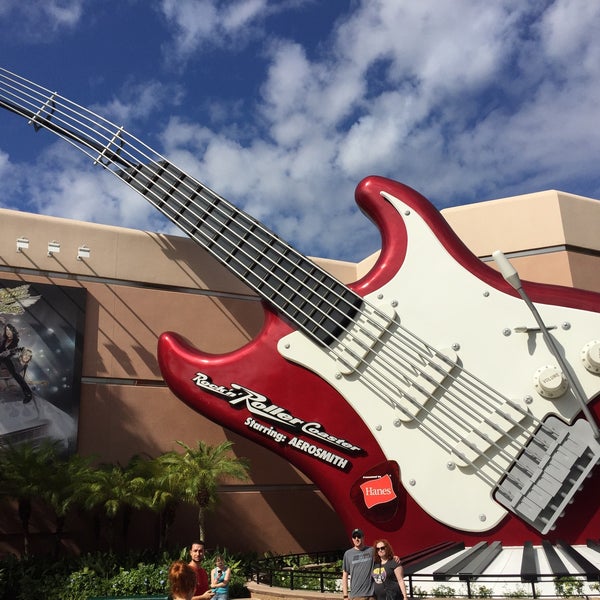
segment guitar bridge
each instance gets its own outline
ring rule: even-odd
[[[600,459],[600,446],[594,437],[590,425],[584,420],[578,420],[572,425],[567,425],[556,417],[551,416],[539,426],[521,453],[509,468],[503,479],[494,491],[494,498],[505,507],[544,534],[553,529],[555,523]]]

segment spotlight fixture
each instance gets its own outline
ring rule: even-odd
[[[90,248],[85,245],[85,244],[78,247],[77,256],[77,260],[81,261],[81,260],[90,258],[91,251]]]
[[[28,249],[29,247],[29,239],[23,236],[20,237],[16,239],[16,251],[20,253],[21,252]]]
[[[60,251],[60,242],[55,241],[51,241],[49,242],[48,243],[48,256],[51,257],[55,254],[59,253]]]

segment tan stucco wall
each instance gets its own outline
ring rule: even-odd
[[[600,201],[551,190],[514,197],[445,209],[442,214],[472,252],[484,260],[489,260],[493,251],[500,250],[508,256],[518,270],[522,279],[569,286],[600,292],[600,275],[598,271],[598,259],[600,255]]]

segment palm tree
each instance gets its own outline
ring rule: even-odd
[[[168,537],[170,528],[175,520],[176,510],[179,500],[172,492],[170,488],[168,479],[165,475],[165,466],[160,455],[159,457],[146,461],[147,474],[146,472],[146,481],[148,488],[148,494],[152,497],[150,505],[151,509],[158,513],[158,549],[161,550],[167,546]]]
[[[53,510],[55,515],[55,553],[57,553],[67,517],[72,508],[79,503],[80,496],[79,492],[92,480],[94,471],[91,465],[92,459],[78,454],[73,454],[67,458],[57,457],[49,466],[44,486],[41,492],[44,499]]]
[[[0,493],[4,500],[12,499],[17,501],[18,512],[23,534],[23,552],[26,557],[29,553],[30,532],[29,527],[34,500],[41,498],[46,485],[49,471],[62,451],[62,444],[55,440],[45,440],[35,444],[28,442],[0,447]]]
[[[91,479],[83,484],[78,493],[83,505],[87,509],[99,508],[103,514],[107,517],[109,525],[107,529],[108,534],[109,550],[113,549],[115,538],[115,523],[118,515],[123,514],[123,536],[125,540],[132,509],[150,507],[151,500],[148,496],[145,477],[138,474],[134,466],[124,468],[119,465],[104,464],[99,466],[93,473]]]
[[[199,440],[195,449],[180,441],[176,441],[185,451],[180,453],[174,451],[165,453],[157,458],[164,470],[163,477],[174,496],[179,498],[183,501],[196,504],[198,508],[199,539],[205,539],[205,524],[206,514],[215,504],[217,500],[218,485],[223,479],[230,478],[244,481],[248,479],[248,473],[249,467],[245,459],[232,456],[231,452],[233,443],[228,441],[212,446]]]

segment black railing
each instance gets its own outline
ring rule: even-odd
[[[600,594],[600,582],[591,580],[582,574],[575,574],[564,577],[558,577],[552,574],[538,574],[538,580],[534,582],[522,582],[520,573],[486,574],[454,577],[447,581],[439,581],[432,572],[418,572],[405,575],[405,582],[409,598],[438,598],[442,597],[471,598],[531,598],[535,599],[575,597],[598,598]],[[254,562],[251,568],[250,579],[256,583],[293,590],[302,590],[326,593],[340,593],[343,550],[303,554],[294,554],[268,557]]]
[[[345,550],[334,550],[309,553],[269,556],[254,562],[251,568],[250,580],[271,586],[282,587],[292,590],[303,589],[323,592],[332,592],[339,591],[338,583],[341,577],[341,561]]]

